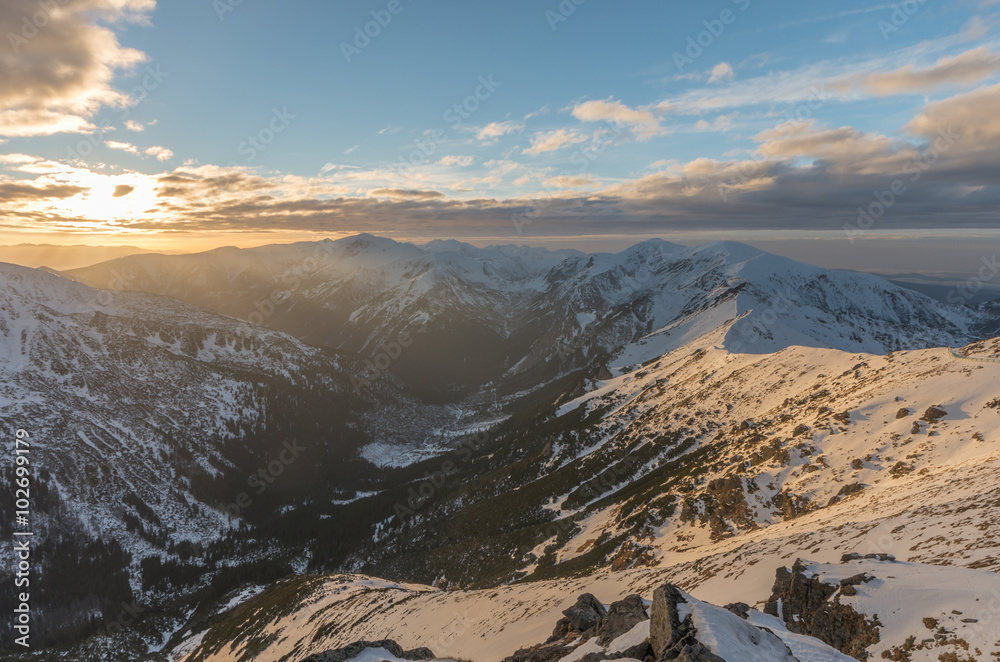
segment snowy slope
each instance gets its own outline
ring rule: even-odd
[[[295,604],[282,604],[276,617],[267,592],[212,630],[191,635],[196,648],[174,659],[184,662],[274,662],[285,659],[297,659],[359,641],[375,641],[392,637],[405,648],[427,647],[440,657],[495,662],[530,644],[545,641],[562,613],[582,592],[593,592],[606,606],[637,587],[651,599],[655,578],[618,575],[595,579],[532,583],[480,591],[448,592],[424,586],[395,583],[356,575],[299,578],[278,589],[285,595],[294,584]],[[767,622],[765,615],[755,612],[750,621],[682,592],[681,619],[691,616],[700,644],[729,662],[847,662],[852,659],[813,638],[791,634],[778,622]],[[574,662],[589,653],[616,653],[647,640],[651,632],[648,620],[603,646],[594,638],[575,641],[576,650],[561,659],[565,662]],[[234,643],[218,635],[238,627],[246,639]],[[760,619],[766,624],[758,628],[754,619]]]

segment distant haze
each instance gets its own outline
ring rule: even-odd
[[[147,250],[131,246],[62,246],[31,244],[22,244],[11,246],[0,246],[0,261],[34,268],[45,267],[57,270],[65,270],[83,267],[124,256],[151,252]]]

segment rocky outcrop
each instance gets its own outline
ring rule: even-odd
[[[648,620],[644,604],[640,596],[632,594],[620,601],[613,603],[607,613],[606,617],[597,629],[600,644],[606,646],[614,640],[630,631],[637,625],[643,621]]]
[[[345,662],[354,658],[369,649],[383,649],[399,659],[419,661],[426,660],[433,660],[436,656],[428,648],[419,648],[406,651],[392,639],[376,641],[359,641],[344,647],[309,656],[301,662]]]
[[[562,612],[577,631],[582,632],[587,632],[597,627],[608,614],[600,600],[588,593],[580,596],[575,604]]]
[[[858,660],[868,660],[866,649],[879,641],[879,623],[877,619],[870,621],[849,606],[841,603],[840,595],[855,595],[855,587],[873,579],[867,575],[857,575],[841,581],[839,585],[824,582],[810,573],[802,561],[798,559],[791,569],[778,568],[771,596],[763,612],[782,619],[790,631],[814,637]]]
[[[704,644],[698,640],[697,630],[689,613],[682,618],[682,605],[687,603],[678,587],[667,584],[655,590],[651,612],[650,635],[649,641],[653,654],[653,659],[659,662],[671,661],[676,662],[728,662],[706,648]],[[756,645],[763,643],[768,644],[771,650],[782,651],[772,662],[796,662],[788,648],[773,634],[744,623],[740,623],[746,639]],[[749,606],[741,604],[734,604],[725,608],[736,616],[745,619],[749,613]]]
[[[633,629],[636,625],[648,619],[642,599],[637,595],[632,595],[611,604],[609,610],[591,593],[580,595],[572,606],[563,611],[564,617],[558,621],[551,637],[545,643],[517,650],[512,656],[505,658],[504,662],[550,662],[561,659],[573,651],[576,645],[597,636],[601,646],[606,646],[617,638]],[[612,653],[591,653],[581,658],[581,662],[596,662],[604,660],[629,658],[643,660],[651,653],[648,642],[643,643]]]

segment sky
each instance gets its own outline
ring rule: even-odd
[[[0,0],[0,243],[126,245],[175,251],[250,245],[369,232],[407,239],[462,238],[478,243],[621,244],[648,236],[806,241],[822,238],[842,249],[863,242],[945,237],[980,246],[1000,240],[1000,0],[806,3],[783,0],[714,0],[696,3],[641,0],[509,0],[500,4],[451,0],[368,0],[348,2],[224,0],[166,3],[149,0]]]

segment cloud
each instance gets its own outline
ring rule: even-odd
[[[445,166],[453,166],[466,167],[471,166],[474,162],[474,157],[465,155],[465,156],[446,155],[439,160],[438,164]]]
[[[61,199],[72,197],[87,190],[83,187],[64,185],[37,186],[30,184],[18,182],[0,182],[0,200],[6,201],[17,200],[23,201],[28,200]]]
[[[160,161],[166,161],[174,157],[174,153],[170,150],[161,146],[153,146],[146,149],[144,153],[149,156],[153,156]]]
[[[140,155],[138,148],[134,145],[126,142],[110,141],[105,141],[106,146],[112,149],[123,151],[136,155]]]
[[[124,123],[127,130],[135,132],[140,132],[144,131],[145,127],[142,123],[132,120],[128,120]]]
[[[0,59],[0,135],[23,136],[89,132],[95,129],[88,119],[102,106],[122,107],[129,104],[129,98],[111,85],[116,72],[129,69],[147,58],[140,51],[120,45],[112,28],[124,23],[145,21],[155,6],[155,0],[74,0],[68,3],[53,3],[50,10],[35,0],[3,0],[0,15],[0,31],[9,50]],[[45,19],[35,19],[40,13]]]
[[[114,190],[113,197],[118,198],[126,196],[133,192],[135,189],[135,187],[131,185],[117,185]]]
[[[609,99],[588,101],[577,105],[572,109],[572,113],[575,118],[584,122],[598,122],[602,121],[612,123],[620,127],[625,127],[632,131],[639,140],[646,140],[663,132],[659,120],[652,111],[643,109],[633,109],[619,101]]]
[[[828,128],[822,127],[814,120],[803,122],[785,122],[772,129],[760,133],[755,138],[760,143],[757,152],[764,157],[791,160],[801,158],[822,161],[829,172],[839,174],[866,175],[898,173],[902,170],[906,161],[916,156],[916,152],[910,148],[885,136],[863,132],[851,127]]]
[[[699,131],[718,132],[725,132],[734,128],[736,121],[741,115],[737,112],[728,114],[720,115],[710,120],[701,119],[695,123],[695,130]]]
[[[0,135],[11,137],[25,137],[57,134],[58,133],[86,133],[97,130],[95,126],[84,117],[51,110],[35,108],[17,108],[5,110],[0,109]],[[4,103],[0,99],[0,106]]]
[[[504,122],[493,122],[480,129],[477,133],[477,139],[482,142],[488,144],[494,143],[501,137],[508,134],[522,131],[525,127],[524,122],[506,121]]]
[[[538,133],[531,139],[531,146],[523,150],[523,153],[535,155],[558,150],[569,145],[581,143],[587,140],[587,136],[576,131],[564,129],[562,129]]]
[[[427,200],[440,199],[445,197],[443,193],[436,191],[389,189],[377,189],[369,192],[370,197],[377,197],[398,198],[418,200]]]
[[[972,144],[997,140],[1000,136],[1000,83],[926,105],[923,111],[906,125],[905,129],[914,134],[932,136],[940,130],[951,127],[960,132],[965,142]]]
[[[543,183],[546,187],[559,188],[565,188],[588,187],[593,186],[597,182],[593,178],[584,176],[557,176],[545,180]]]
[[[529,214],[528,234],[602,233],[612,224],[617,233],[703,229],[779,229],[842,230],[845,223],[857,223],[857,208],[866,208],[898,180],[905,189],[878,221],[876,229],[963,227],[995,227],[1000,193],[1000,85],[992,85],[925,105],[900,130],[883,133],[810,120],[785,122],[753,136],[750,148],[724,157],[656,161],[632,179],[608,183],[582,174],[528,168],[508,158],[481,163],[486,175],[459,181],[438,160],[404,172],[333,166],[323,176],[305,177],[218,166],[183,167],[155,175],[132,173],[114,175],[16,153],[0,157],[6,172],[30,173],[11,178],[0,174],[0,195],[4,196],[5,224],[39,231],[88,228],[178,233],[276,231],[338,232],[359,230],[518,238],[512,219]],[[499,197],[493,191],[545,184],[545,196]],[[124,186],[136,189],[115,199]],[[488,193],[475,193],[482,184]]]
[[[711,69],[708,81],[710,83],[724,82],[732,80],[735,76],[735,73],[730,63],[723,62],[718,64]]]
[[[910,94],[931,92],[941,87],[951,85],[969,85],[977,83],[1000,71],[1000,55],[985,48],[980,47],[953,57],[940,59],[931,67],[918,69],[913,65],[907,65],[890,72],[879,72],[865,76],[860,79],[835,81],[830,85],[836,89],[840,86],[854,87],[859,86],[869,93],[879,97],[897,94]]]
[[[4,164],[19,165],[39,162],[44,160],[40,157],[19,153],[14,153],[12,154],[0,154],[0,163]]]

